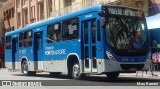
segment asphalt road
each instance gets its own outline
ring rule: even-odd
[[[0,70],[0,83],[3,81],[1,80],[6,81],[11,80],[13,83],[13,81],[16,82],[18,81],[23,82],[41,82],[40,86],[41,85],[43,85],[39,88],[40,87],[30,87],[31,89],[51,89],[51,88],[53,89],[53,87],[57,89],[72,89],[70,88],[77,89],[122,89],[136,89],[134,88],[143,89],[151,89],[149,88],[155,89],[159,89],[160,87],[160,77],[145,76],[143,77],[140,76],[136,77],[135,75],[131,74],[120,75],[120,77],[116,79],[113,80],[109,79],[104,75],[94,75],[85,77],[83,80],[77,80],[71,79],[68,77],[64,75],[63,75],[60,77],[56,78],[52,78],[49,74],[50,73],[39,73],[35,76],[25,76],[23,75],[18,71],[15,72],[6,70],[7,69],[3,70],[4,69]],[[3,85],[0,89],[6,88],[8,89],[11,88],[7,86],[3,87]],[[11,87],[12,89],[14,88],[19,89],[16,87]],[[22,88],[30,88],[26,86]],[[152,84],[152,86],[148,85],[146,84]],[[157,83],[158,85],[158,86],[156,85]],[[16,84],[15,82],[14,85]],[[33,85],[32,83],[31,85]],[[18,84],[17,86],[19,86]],[[144,85],[145,84],[147,85]]]

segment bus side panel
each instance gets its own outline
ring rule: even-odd
[[[51,72],[67,72],[67,59],[69,55],[80,55],[80,43],[76,40],[74,41],[69,41],[59,42],[51,44],[47,44],[44,49],[45,49],[44,52],[44,58],[45,64],[43,65],[47,65],[48,63],[49,69],[47,69]]]
[[[19,51],[19,60],[20,58],[22,62],[22,59],[26,59],[28,63],[29,72],[30,71],[34,71],[34,67],[33,58],[33,52],[32,47],[28,47],[24,48],[20,48]]]
[[[12,69],[12,54],[11,50],[6,50],[5,48],[5,66],[10,69]]]

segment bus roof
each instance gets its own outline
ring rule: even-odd
[[[93,6],[85,8],[81,10],[78,10],[74,12],[69,13],[65,15],[54,18],[50,18],[42,21],[31,24],[27,26],[14,31],[8,32],[4,35],[7,36],[21,32],[23,32],[29,30],[34,29],[38,27],[44,26],[45,25],[50,24],[57,21],[61,21],[72,17],[77,16],[88,13],[96,11],[100,11],[101,9],[101,5],[95,5],[97,6]]]

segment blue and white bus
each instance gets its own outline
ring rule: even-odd
[[[120,73],[125,72],[133,72],[139,70],[149,70],[149,52],[150,54],[149,45],[149,37],[145,17],[142,11],[140,10],[124,7],[116,6],[96,5],[74,12],[61,16],[55,18],[51,18],[47,20],[30,25],[5,34],[5,54],[6,66],[10,69],[17,69],[21,70],[24,75],[36,74],[36,72],[43,71],[48,72],[53,75],[67,74],[71,76],[75,79],[80,79],[83,75],[88,74],[106,74],[108,78],[114,78],[118,77]]]

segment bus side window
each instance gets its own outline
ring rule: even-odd
[[[77,18],[73,18],[75,19],[71,19],[64,21],[63,20],[63,24],[62,27],[63,25],[62,39],[63,40],[70,40],[77,39],[79,36],[79,19]]]
[[[24,47],[24,33],[23,32],[19,34],[19,47]]]
[[[11,49],[11,36],[7,36],[9,37],[6,37],[6,49]]]
[[[60,23],[56,23],[58,24],[53,24],[48,26],[47,31],[47,43],[54,43],[60,41],[61,37],[61,27]]]
[[[28,31],[24,33],[24,45],[25,47],[32,46],[32,31]]]

